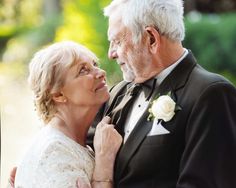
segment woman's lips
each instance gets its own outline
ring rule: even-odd
[[[96,88],[95,91],[103,89],[104,87],[108,87],[107,86],[105,82],[101,82]]]

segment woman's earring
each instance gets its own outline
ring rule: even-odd
[[[67,100],[66,97],[63,101],[64,103],[68,101]]]

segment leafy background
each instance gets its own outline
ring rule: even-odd
[[[108,46],[107,35],[107,19],[103,17],[102,9],[112,0],[7,0],[0,0],[0,94],[1,116],[1,187],[6,187],[9,172],[11,168],[17,164],[34,136],[42,126],[35,113],[32,101],[32,95],[28,88],[26,80],[28,73],[28,63],[34,53],[39,49],[54,42],[64,40],[73,40],[85,45],[97,54],[100,59],[101,67],[107,71],[109,86],[121,80],[121,73],[117,64],[108,60],[107,55]],[[185,15],[186,37],[183,43],[185,47],[192,50],[201,65],[209,70],[223,75],[236,85],[236,26],[236,2],[233,0],[185,0]]]

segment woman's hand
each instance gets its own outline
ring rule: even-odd
[[[114,125],[113,124],[109,124],[111,119],[109,119],[111,118],[107,116],[103,118],[101,122],[97,125],[95,133],[94,140],[95,156],[97,155],[110,158],[115,158],[116,155],[119,149],[122,142],[122,138],[120,134],[114,129]]]
[[[82,178],[78,178],[76,184],[77,184],[77,188],[91,188],[91,185],[90,185],[86,183],[85,182]]]
[[[98,180],[101,181],[112,181],[113,177],[113,171],[116,155],[120,147],[122,142],[122,138],[120,134],[114,129],[114,125],[110,123],[111,118],[107,116],[103,118],[101,122],[97,125],[94,138],[95,159],[95,168],[93,176],[94,181]]]
[[[15,167],[11,170],[9,180],[10,188],[14,188],[15,177],[16,173],[17,167]]]

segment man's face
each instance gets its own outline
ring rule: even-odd
[[[108,38],[110,42],[110,45],[108,55],[110,59],[115,59],[120,66],[121,69],[123,73],[123,77],[125,81],[132,82],[136,82],[142,78],[143,72],[143,66],[149,62],[150,62],[150,53],[149,55],[147,49],[144,44],[145,43],[139,42],[136,45],[132,40],[132,34],[128,29],[128,28],[124,26],[120,20],[111,16],[109,19]]]

